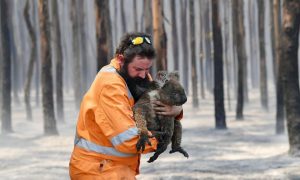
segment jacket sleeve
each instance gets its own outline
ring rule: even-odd
[[[99,96],[99,108],[101,108],[101,112],[97,110],[96,117],[96,122],[100,127],[104,135],[109,139],[112,144],[118,151],[126,153],[137,153],[136,146],[139,139],[138,130],[136,126],[135,122],[133,118],[133,112],[129,102],[128,96],[127,91],[128,93],[127,87],[121,82],[115,82],[107,85],[103,87]],[[157,144],[156,138],[151,138],[150,141],[152,145],[146,145],[144,153],[155,151]],[[98,114],[102,112],[104,114]]]
[[[181,110],[180,114],[179,114],[174,118],[177,120],[181,120],[183,117],[183,110]]]

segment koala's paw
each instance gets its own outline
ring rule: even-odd
[[[149,140],[148,136],[144,134],[142,134],[141,133],[140,138],[137,143],[136,146],[138,152],[141,151],[143,152],[145,149],[146,143],[151,146],[151,142]]]
[[[172,148],[172,149],[169,153],[171,154],[177,152],[182,153],[187,159],[189,157],[188,153],[181,147],[176,147],[178,148]]]

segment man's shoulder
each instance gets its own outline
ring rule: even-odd
[[[102,83],[104,85],[120,84],[121,85],[126,86],[125,81],[123,79],[113,67],[103,67],[98,73],[96,79]]]

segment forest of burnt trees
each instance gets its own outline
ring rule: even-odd
[[[1,94],[0,98],[1,106],[1,133],[5,134],[13,132],[12,121],[12,109],[16,106],[25,106],[27,121],[35,121],[32,109],[38,106],[43,106],[44,124],[44,134],[49,135],[58,134],[57,123],[64,123],[64,96],[72,96],[75,105],[78,109],[82,97],[100,68],[108,63],[113,56],[114,50],[123,33],[135,31],[142,31],[152,34],[154,46],[158,55],[151,72],[155,74],[158,70],[176,70],[180,72],[182,83],[192,102],[194,108],[200,109],[199,102],[210,94],[214,96],[215,108],[215,129],[227,129],[225,106],[229,109],[236,108],[236,120],[244,120],[245,104],[249,103],[249,93],[254,89],[259,89],[262,109],[269,111],[269,89],[274,87],[276,95],[275,133],[282,134],[287,123],[287,132],[289,139],[291,155],[300,156],[300,100],[298,63],[300,12],[300,0],[222,0],[139,0],[91,0],[87,1],[77,0],[0,0],[0,21],[1,27],[0,42],[0,84]]]

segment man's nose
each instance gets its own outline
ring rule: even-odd
[[[146,72],[140,72],[138,76],[139,76],[139,77],[144,79],[146,76]]]

